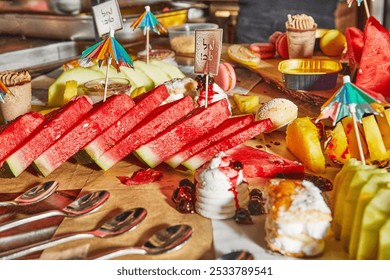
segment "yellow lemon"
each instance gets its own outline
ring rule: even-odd
[[[260,63],[260,57],[255,54],[250,50],[246,47],[238,44],[234,44],[234,45],[229,46],[227,53],[230,58],[235,61],[242,64],[252,67],[257,67]]]
[[[320,42],[320,48],[325,55],[332,56],[337,56],[341,55],[345,47],[346,43],[346,39],[343,33],[336,29],[330,29],[321,37]]]

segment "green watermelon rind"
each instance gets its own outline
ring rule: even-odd
[[[180,150],[185,145],[194,139],[189,137],[197,138],[207,133],[208,131],[217,126],[225,120],[230,117],[231,113],[228,107],[228,101],[225,99],[210,104],[207,108],[199,108],[200,110],[195,113],[189,115],[162,132],[150,141],[135,150],[135,152],[149,167],[154,168],[168,158]],[[184,128],[193,122],[197,122],[197,128],[201,127],[203,129],[198,131],[193,135],[187,134],[183,134]],[[171,143],[168,145],[165,143]]]
[[[257,136],[263,132],[268,130],[272,128],[272,123],[269,118],[264,120],[255,122],[248,125],[236,132],[232,133],[218,141],[213,143],[193,156],[182,163],[183,166],[192,171],[196,170],[213,157],[219,152],[225,151],[245,142],[250,139]]]
[[[150,140],[161,131],[165,130],[168,126],[182,118],[187,114],[194,110],[194,103],[191,97],[189,96],[161,106],[153,112],[150,118],[139,124],[127,135],[117,142],[117,144],[102,155],[94,162],[104,170],[107,170],[124,157],[132,152],[137,148]],[[142,137],[148,136],[141,141],[141,136],[138,135],[143,131],[148,131],[147,133],[143,133]],[[134,154],[141,162],[145,163],[135,152]],[[125,152],[118,156],[117,150]],[[137,139],[137,146],[132,146],[135,142]],[[165,119],[168,118],[165,122],[161,118]]]

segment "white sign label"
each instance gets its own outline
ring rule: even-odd
[[[92,7],[93,13],[95,20],[96,27],[99,35],[101,37],[106,34],[110,33],[111,30],[119,30],[123,28],[123,24],[121,15],[118,3],[116,0],[111,0],[97,5]]]
[[[198,74],[212,74],[217,75],[220,60],[222,45],[222,41],[223,29],[203,29],[201,30],[195,30],[195,51],[194,68],[194,72]]]

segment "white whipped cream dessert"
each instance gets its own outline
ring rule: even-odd
[[[195,175],[196,187],[196,192],[195,209],[197,213],[205,217],[213,219],[228,219],[234,217],[237,208],[246,208],[249,200],[249,194],[248,185],[243,175],[242,168],[235,168],[234,165],[233,160],[224,153],[222,151],[210,161],[209,164],[199,170]]]
[[[322,196],[320,191],[313,183],[308,181],[282,180],[272,180],[269,189],[267,200],[268,215],[267,215],[265,228],[266,232],[266,240],[270,248],[285,255],[300,257],[309,256],[315,256],[323,252],[324,248],[324,239],[328,232],[331,220],[331,211]]]

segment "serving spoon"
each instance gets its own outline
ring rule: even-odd
[[[28,255],[34,252],[40,251],[57,245],[76,240],[93,238],[94,237],[105,238],[115,236],[126,232],[136,227],[141,222],[142,222],[147,215],[147,211],[143,208],[134,208],[121,213],[114,217],[108,220],[101,226],[91,231],[80,232],[64,234],[64,235],[48,240],[30,245],[8,251],[0,254],[0,259],[8,260],[15,259]]]
[[[169,252],[170,251],[179,249],[188,241],[192,234],[192,230],[191,226],[183,224],[177,224],[179,225],[170,226],[162,229],[153,234],[145,243],[138,247],[124,247],[116,249],[110,252],[100,256],[92,259],[101,260],[106,260],[122,256],[134,254],[141,255],[155,255]]]
[[[83,215],[91,212],[96,210],[100,207],[106,202],[110,195],[108,191],[104,190],[86,194],[77,199],[62,209],[58,210],[57,209],[48,211],[12,221],[0,225],[0,232],[22,225],[28,223],[42,219],[56,216],[75,217]]]
[[[26,206],[34,204],[39,202],[43,200],[53,194],[58,187],[59,183],[56,181],[49,181],[42,183],[35,186],[26,191],[14,199],[10,201],[1,201],[0,203],[0,207],[11,206]]]

